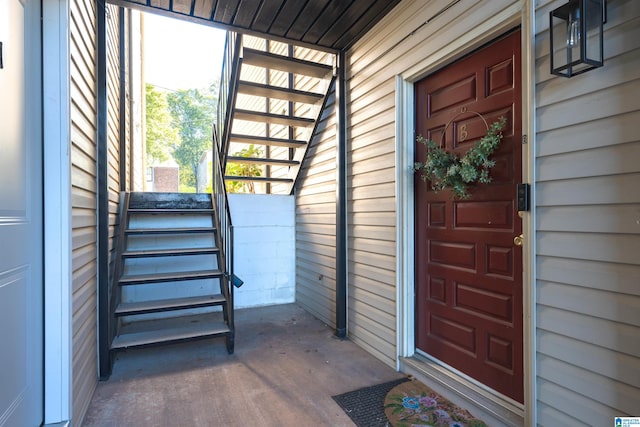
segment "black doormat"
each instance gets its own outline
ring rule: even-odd
[[[393,387],[409,380],[409,378],[400,378],[400,379],[368,387],[356,390],[332,397],[358,427],[386,427],[388,422],[384,410],[384,401],[387,394]]]

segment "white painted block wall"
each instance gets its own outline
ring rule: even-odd
[[[290,303],[295,301],[295,229],[294,196],[242,194],[229,194],[229,202],[234,228],[234,273],[244,281],[243,287],[235,289],[235,308],[242,308]]]

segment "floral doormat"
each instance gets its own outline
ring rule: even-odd
[[[418,381],[412,380],[396,386],[387,393],[384,403],[385,413],[392,427],[487,427],[486,423],[473,417],[470,412],[455,405]]]

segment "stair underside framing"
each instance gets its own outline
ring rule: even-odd
[[[229,147],[233,144],[249,144],[259,147],[261,154],[242,158],[229,149],[225,154],[225,163],[250,165],[253,167],[239,169],[252,171],[250,176],[225,175],[225,181],[264,183],[266,191],[270,192],[272,188],[269,184],[279,185],[277,192],[287,194],[291,193],[310,142],[316,130],[321,113],[326,104],[334,77],[334,66],[250,48],[244,47],[239,64],[238,77],[242,71],[242,67],[248,65],[265,69],[265,81],[255,81],[239,79],[234,86],[238,93],[250,97],[243,99],[241,108],[238,96],[232,97],[235,101],[230,114],[230,124]],[[312,92],[295,87],[298,77],[304,80],[306,86],[316,88],[324,93]],[[275,70],[280,80],[277,85],[269,84]],[[283,80],[288,79],[288,87],[282,87]],[[262,173],[254,174],[257,166]],[[300,111],[306,111],[304,116],[298,116]],[[262,126],[263,131],[255,132]],[[278,111],[272,110],[277,105]]]

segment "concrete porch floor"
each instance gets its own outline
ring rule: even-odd
[[[370,355],[351,341],[335,339],[333,330],[295,304],[236,310],[236,335],[235,354],[227,355],[224,339],[212,339],[126,351],[118,354],[111,378],[98,384],[82,425],[86,427],[131,426],[354,426],[350,419],[330,396],[399,378],[403,375]]]

